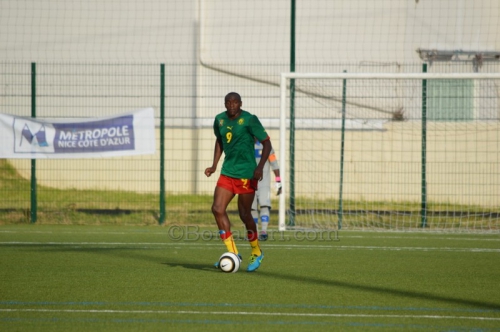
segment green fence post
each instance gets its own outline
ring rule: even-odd
[[[339,231],[342,227],[343,217],[343,182],[344,160],[345,126],[346,102],[346,79],[343,79],[342,96],[342,114],[341,137],[341,145],[340,176],[339,199],[338,225]],[[346,72],[344,69],[344,73]]]
[[[165,207],[165,182],[164,169],[165,157],[164,136],[165,106],[164,102],[165,96],[165,65],[161,63],[160,70],[160,210],[159,223],[162,224],[165,222],[165,214],[166,216]]]
[[[427,81],[425,78],[422,82],[422,146],[421,157],[422,161],[421,188],[421,227],[424,228],[427,226],[427,199],[426,166],[426,143],[427,135],[426,131],[427,117]],[[427,65],[425,62],[423,65],[423,72],[426,73],[427,71]]]
[[[31,198],[30,215],[30,219],[31,223],[35,223],[37,220],[37,192],[36,169],[36,159],[31,159],[31,179],[30,192]],[[36,63],[31,63],[31,117],[36,119]]]
[[[290,149],[289,155],[290,163],[290,174],[289,178],[290,198],[290,205],[289,226],[295,226],[295,217],[296,213],[295,198],[295,137],[295,114],[294,110],[295,90],[295,79],[290,79]],[[295,0],[291,0],[291,33],[290,56],[290,71],[295,73],[295,10],[296,12]]]

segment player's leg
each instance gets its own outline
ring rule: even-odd
[[[258,238],[257,227],[253,219],[252,212],[252,205],[254,198],[254,193],[249,193],[245,194],[238,194],[238,208],[239,216],[241,220],[244,224],[246,228],[249,240],[257,236]]]
[[[252,217],[256,225],[257,233],[258,231],[258,221],[259,217],[258,206],[258,191],[256,191],[254,199],[252,205],[251,211]]]
[[[214,194],[214,198],[212,206],[212,212],[215,218],[219,231],[220,236],[222,240],[226,246],[228,251],[233,253],[238,254],[238,251],[233,238],[230,227],[230,223],[229,218],[227,212],[227,207],[235,195],[232,191],[228,190],[228,189],[218,185],[215,189]]]
[[[270,219],[271,199],[271,193],[270,186],[259,186],[259,198],[260,212],[261,226],[259,239],[263,241],[267,240],[268,236],[267,231]]]
[[[268,239],[268,237],[267,230],[270,218],[270,207],[268,206],[261,206],[260,208],[261,228],[259,239],[260,240],[264,241]]]
[[[223,230],[227,232],[230,231],[230,223],[229,218],[227,212],[227,207],[233,198],[234,198],[235,194],[227,189],[219,186],[215,188],[212,207],[211,209],[216,221],[219,230]]]
[[[238,207],[240,218],[245,225],[247,232],[248,240],[249,240],[252,251],[247,271],[251,272],[256,270],[260,265],[264,255],[263,254],[260,248],[258,237],[257,228],[252,216],[251,212],[251,208],[255,193],[250,193],[246,194],[238,194]]]

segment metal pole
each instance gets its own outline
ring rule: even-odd
[[[290,216],[288,226],[295,226],[295,216],[296,212],[295,199],[295,156],[294,158],[295,150],[294,148],[295,144],[295,112],[294,108],[295,92],[295,79],[290,79],[290,153],[290,176],[289,180],[290,188]],[[290,71],[295,73],[295,21],[296,9],[295,0],[291,0],[291,34],[290,57]]]
[[[165,148],[164,143],[165,137],[164,131],[165,125],[164,120],[165,122],[165,65],[161,63],[160,72],[160,203],[160,210],[159,223],[162,224],[165,222],[166,210],[165,203],[165,177],[164,173],[165,169]]]
[[[341,138],[341,149],[340,172],[340,177],[339,200],[338,224],[339,231],[342,227],[343,217],[343,185],[344,157],[345,135],[345,126],[346,104],[346,84],[347,80],[343,78],[342,99],[342,115]]]
[[[36,168],[36,159],[31,159],[31,179],[30,192],[31,198],[30,217],[31,223],[35,223],[37,220],[37,191]],[[36,119],[36,63],[31,63],[31,117]]]
[[[421,160],[422,164],[421,177],[421,227],[424,228],[427,226],[427,199],[426,166],[426,146],[427,134],[426,130],[427,118],[427,80],[423,78],[422,83],[422,135]],[[427,65],[425,62],[423,65],[423,72],[426,73],[427,71]]]
[[[281,74],[280,89],[280,152],[284,161],[280,163],[280,175],[284,181],[282,179],[282,193],[279,197],[279,231],[285,231],[286,229],[285,195],[287,194],[288,187],[286,164],[285,165],[286,147],[286,101],[287,83],[287,79],[283,73]]]

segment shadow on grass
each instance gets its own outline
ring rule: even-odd
[[[176,268],[178,267],[188,269],[205,271],[210,272],[220,273],[221,272],[212,265],[206,264],[181,263],[179,262],[164,262],[160,264],[162,264],[166,265],[172,268]]]
[[[436,301],[460,305],[464,305],[493,310],[500,311],[500,304],[484,301],[470,300],[437,295],[427,292],[416,292],[408,290],[402,290],[386,287],[365,285],[331,279],[312,277],[305,277],[282,273],[278,273],[273,271],[258,270],[259,276],[275,279],[294,281],[302,283],[306,282],[308,283],[332,287],[350,289],[356,291],[360,291],[374,293],[384,295],[389,295],[406,298]]]
[[[297,282],[301,284],[307,283],[337,288],[343,288],[358,291],[374,293],[384,295],[390,295],[398,297],[435,301],[461,305],[465,305],[485,309],[500,311],[500,304],[490,302],[462,299],[437,295],[427,292],[417,292],[406,290],[400,290],[388,287],[364,285],[351,282],[347,282],[323,278],[299,276],[287,273],[280,273],[261,269],[252,274],[260,277]],[[174,267],[182,267],[188,269],[202,270],[221,273],[216,269],[212,267],[209,268],[205,265],[176,262],[161,263]],[[248,273],[245,271],[239,271],[239,272]]]
[[[456,298],[433,294],[429,292],[419,292],[408,290],[403,290],[387,287],[366,285],[325,278],[295,275],[291,273],[286,273],[268,270],[269,267],[265,267],[256,272],[248,274],[244,271],[238,272],[254,276],[261,278],[274,279],[284,282],[292,281],[301,284],[307,283],[335,288],[341,288],[384,295],[389,295],[397,297],[434,301],[458,305],[464,305],[479,308],[500,311],[500,304],[491,302]],[[172,268],[182,268],[206,272],[217,273],[222,273],[209,264],[190,263],[168,257],[166,262],[166,256],[150,255],[144,252],[143,248],[131,247],[108,247],[94,248],[70,247],[62,245],[59,246],[39,244],[33,245],[19,244],[7,245],[17,248],[30,248],[38,251],[43,250],[49,251],[93,253],[110,255],[135,259],[142,261],[147,261],[157,264],[162,264]]]

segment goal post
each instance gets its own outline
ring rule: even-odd
[[[280,84],[280,172],[283,186],[279,201],[279,230],[296,229],[381,229],[405,231],[426,229],[448,231],[500,231],[500,154],[500,73],[282,73]],[[294,100],[290,101],[289,83],[293,78],[295,87]],[[294,128],[295,142],[290,141],[290,128]]]

